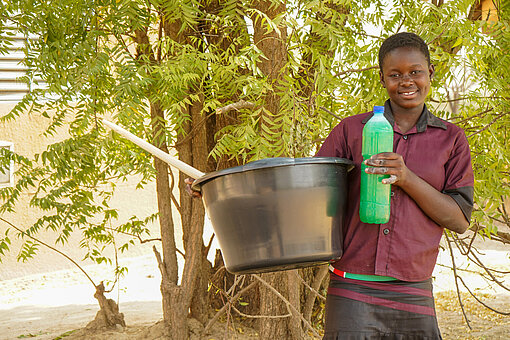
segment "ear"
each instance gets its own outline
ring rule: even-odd
[[[435,68],[433,64],[430,64],[429,67],[429,77],[431,81],[435,75]]]
[[[382,84],[383,88],[387,88],[386,87],[384,79],[384,76],[381,70],[379,70],[380,82]]]

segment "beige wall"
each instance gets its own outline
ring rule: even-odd
[[[6,123],[0,123],[0,140],[13,142],[15,152],[29,157],[44,150],[48,144],[53,143],[66,137],[65,131],[61,131],[53,137],[49,138],[42,135],[47,119],[33,115],[21,117],[14,121]],[[16,257],[19,250],[20,242],[11,231],[11,251],[0,263],[0,281],[26,275],[69,268],[74,268],[70,262],[60,255],[41,246],[39,251],[35,258],[26,263],[17,262]],[[132,216],[144,217],[156,211],[157,205],[154,183],[149,183],[144,190],[134,188],[138,178],[132,178],[126,182],[117,183],[117,190],[112,202],[112,207],[118,208],[121,222]],[[41,212],[29,207],[29,201],[33,193],[29,192],[23,194],[14,214],[7,214],[1,216],[24,230],[41,216]],[[58,248],[76,260],[81,260],[85,252],[79,247],[80,235],[72,236],[68,246]],[[137,256],[152,253],[152,245],[157,243],[147,243],[140,245],[137,241],[137,246],[130,249],[127,253],[119,256]],[[46,232],[39,237],[53,246],[56,236],[53,232]],[[15,103],[0,103],[0,116],[6,115]],[[151,237],[159,237],[159,227],[157,223],[151,226]],[[0,220],[0,233],[4,234],[8,226]],[[119,236],[118,245],[127,237]],[[179,220],[176,209],[174,210],[175,220]],[[85,265],[93,262],[80,262]],[[177,237],[177,241],[180,242],[181,237]],[[177,231],[181,227],[177,226]]]
[[[489,23],[493,23],[498,21],[498,15],[496,7],[493,0],[482,0],[481,5],[482,14],[482,18],[483,20],[487,20]]]

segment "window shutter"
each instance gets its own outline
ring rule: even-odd
[[[27,75],[27,68],[23,62],[25,56],[23,50],[25,46],[27,38],[16,30],[15,26],[7,22],[4,28],[4,36],[0,38],[1,39],[7,39],[11,42],[3,53],[0,53],[0,101],[18,101],[22,99],[24,95],[30,91],[30,84],[24,81],[19,78]]]
[[[13,177],[14,167],[13,162],[11,162],[9,167],[6,171],[6,169],[0,170],[0,188],[2,187],[13,186]],[[6,148],[10,150],[11,151],[13,151],[13,143],[10,142],[0,141],[0,148]]]

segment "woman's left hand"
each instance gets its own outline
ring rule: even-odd
[[[402,156],[396,153],[390,152],[373,155],[371,158],[364,161],[364,164],[368,166],[365,171],[369,174],[379,174],[390,175],[390,177],[382,180],[382,184],[394,184],[401,186],[405,183],[408,176],[410,170],[406,166]]]

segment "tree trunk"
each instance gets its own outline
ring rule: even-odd
[[[175,314],[171,316],[186,324],[186,319],[189,314],[203,324],[207,321],[210,308],[207,298],[207,290],[211,269],[211,265],[207,259],[207,250],[203,243],[202,238],[205,212],[201,200],[191,198],[185,189],[184,179],[188,177],[180,172],[179,177],[180,209],[181,221],[183,233],[183,242],[185,254],[185,262],[181,284],[180,295],[175,294],[174,298],[181,302],[186,309],[182,311],[180,315]],[[179,159],[188,164],[202,171],[209,171],[207,164],[207,157],[209,153],[207,127],[208,122],[202,113],[203,105],[202,95],[200,100],[189,105],[181,112],[192,120],[185,123],[182,127],[185,133],[177,136],[176,148],[179,154]],[[191,43],[189,38],[193,33],[189,30],[181,31],[181,21],[169,22],[162,18],[164,34],[173,40],[182,44]],[[172,328],[168,329],[173,332]]]
[[[261,340],[274,339],[300,339],[293,338],[293,334],[291,334],[289,325],[290,313],[283,302],[269,289],[264,285],[259,285],[260,289],[260,302],[261,315],[267,316],[267,318],[260,318],[259,332]],[[287,274],[284,272],[279,272],[275,273],[266,273],[261,275],[261,278],[278,291],[278,292],[284,296],[288,295]]]
[[[162,298],[163,317],[167,330],[172,330],[169,334],[172,339],[186,339],[187,335],[187,328],[186,319],[188,308],[182,298],[181,288],[177,285],[178,281],[178,274],[177,255],[174,234],[174,225],[171,204],[171,192],[167,164],[160,160],[154,157],[154,164],[156,171],[156,188],[158,201],[158,205],[163,257],[162,259],[156,251],[159,266],[162,276],[161,288]],[[151,103],[151,118],[153,138],[153,143],[164,152],[168,152],[168,148],[166,142],[165,127],[163,111],[158,103]]]
[[[292,316],[289,321],[289,328],[292,335],[291,339],[303,339],[304,335],[302,325],[301,318],[299,314],[297,314],[301,312],[300,289],[301,283],[298,277],[299,274],[297,269],[287,271],[288,284],[288,288],[289,302],[295,308],[292,311]],[[294,312],[298,310],[298,313]]]
[[[170,339],[180,340],[188,338],[187,319],[192,293],[188,285],[193,286],[195,281],[193,271],[185,268],[181,285],[178,285],[178,267],[174,225],[171,205],[172,195],[169,178],[169,170],[167,164],[154,156],[154,164],[156,175],[156,186],[162,249],[162,258],[155,246],[153,249],[157,259],[162,278],[161,286],[163,317],[167,332]],[[153,144],[167,154],[168,148],[166,140],[166,123],[164,111],[159,102],[153,100],[150,104],[151,125]],[[148,27],[135,30],[135,37],[137,56],[145,55],[150,65],[156,65],[159,61],[151,47],[148,35]],[[196,268],[196,257],[186,254],[186,258],[191,257],[189,267]],[[149,93],[154,89],[148,89]]]
[[[195,249],[198,258],[197,262],[197,266],[194,271],[196,277],[195,286],[192,293],[191,316],[199,321],[203,324],[207,321],[209,312],[209,305],[207,297],[207,289],[212,268],[211,264],[207,259],[207,250],[201,238],[194,240],[191,231],[194,226],[200,225],[200,232],[202,235],[205,213],[204,208],[201,200],[192,198],[186,191],[184,181],[185,175],[181,173],[179,182],[180,194],[181,220],[183,228],[183,243],[187,256],[190,249]],[[208,171],[207,160],[208,151],[207,134],[207,122],[206,118],[202,113],[202,101],[191,104],[188,109],[189,114],[191,118],[191,122],[186,123],[184,127],[187,135],[178,135],[177,149],[179,153],[179,158],[186,163],[202,171]],[[199,244],[190,244],[190,242],[199,242]]]
[[[254,42],[259,49],[263,52],[265,58],[260,61],[258,66],[267,78],[273,90],[268,92],[264,99],[264,108],[273,114],[278,114],[280,106],[280,98],[278,92],[278,88],[281,84],[284,74],[284,69],[287,62],[287,37],[286,26],[281,22],[278,32],[276,30],[269,32],[262,19],[255,14],[252,18],[254,27]],[[253,6],[263,12],[271,19],[275,19],[280,14],[284,13],[286,9],[286,5],[282,3],[276,7],[272,1],[257,1]]]

